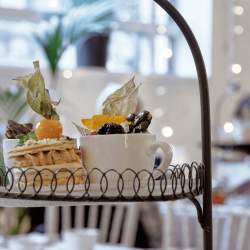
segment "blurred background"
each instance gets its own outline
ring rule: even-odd
[[[64,134],[75,137],[79,135],[72,125],[72,120],[80,125],[80,119],[88,117],[100,112],[101,104],[109,94],[135,75],[138,83],[142,83],[140,91],[140,106],[154,114],[150,132],[157,134],[158,138],[172,144],[174,149],[173,163],[201,161],[200,112],[197,77],[193,59],[183,36],[173,21],[151,0],[32,0],[0,0],[0,143],[4,136],[7,121],[11,119],[21,122],[33,122],[38,119],[31,110],[26,106],[24,92],[12,79],[32,71],[32,61],[39,60],[46,80],[47,87],[51,89],[53,98],[61,99],[59,110],[64,126]],[[242,242],[242,249],[250,245],[245,236],[235,234],[238,230],[246,235],[249,230],[248,218],[250,209],[250,91],[249,78],[250,56],[249,43],[250,39],[249,24],[250,2],[241,0],[185,0],[171,0],[190,25],[199,43],[205,62],[209,80],[212,120],[213,168],[213,197],[218,227],[216,233],[215,248],[220,250],[235,249],[233,244],[229,244],[229,239]],[[2,221],[4,234],[16,234],[34,231],[45,232],[44,209],[2,209],[3,219],[6,212],[15,220],[6,230],[4,218]],[[166,204],[157,204],[160,220],[164,222],[170,214],[177,217],[177,228],[168,230],[157,228],[166,234],[173,236],[176,231],[185,236],[190,223],[194,226],[195,211],[191,208],[188,219],[182,213],[182,206],[188,205],[180,203],[176,209],[170,206],[166,215]],[[194,233],[190,242],[188,237],[171,242],[179,247],[195,247],[201,249],[195,239],[201,239]],[[156,243],[145,244],[137,236],[136,245],[141,246],[161,247],[163,240],[156,237]],[[138,221],[141,235],[148,235],[140,215]],[[237,228],[228,231],[234,217],[237,217]],[[228,243],[223,245],[217,238],[224,239]],[[242,215],[247,223],[241,224]],[[4,164],[0,153],[0,165]],[[147,208],[139,210],[148,212]],[[25,227],[20,225],[25,222]]]

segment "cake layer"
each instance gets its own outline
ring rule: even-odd
[[[85,181],[87,172],[85,168],[78,162],[73,162],[75,163],[65,164],[49,165],[41,167],[42,166],[35,166],[31,168],[20,168],[20,170],[16,169],[14,173],[15,175],[15,180],[19,183],[23,184],[27,183],[28,187],[34,184],[37,185],[41,185],[41,180],[43,185],[51,185],[51,184],[55,185],[55,177],[56,179],[57,185],[66,185],[67,183],[71,184],[75,183],[76,184],[82,183]]]
[[[10,157],[13,161],[14,166],[19,167],[24,167],[43,166],[56,164],[60,164],[78,162],[80,163],[80,152],[78,149],[70,148],[72,149],[56,150],[52,149],[49,151],[43,151],[36,153],[26,153],[22,155],[16,156],[12,156]]]
[[[9,157],[13,157],[20,156],[27,154],[35,154],[40,152],[44,152],[52,150],[60,151],[69,149],[73,149],[76,148],[76,145],[74,140],[52,140],[48,142],[51,142],[46,144],[46,139],[45,142],[39,141],[36,143],[30,145],[26,145],[18,147],[17,147],[9,152]]]

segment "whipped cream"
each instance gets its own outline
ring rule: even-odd
[[[24,146],[39,145],[50,145],[60,142],[58,143],[63,142],[65,142],[67,140],[73,140],[68,138],[63,137],[59,139],[51,139],[47,138],[49,139],[35,140],[27,140],[24,145]]]

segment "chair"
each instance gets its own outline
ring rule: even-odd
[[[87,206],[65,207],[49,207],[45,209],[45,231],[50,238],[52,239],[59,234],[59,228],[61,224],[61,226],[62,231],[67,230],[73,228],[99,228],[100,232],[99,239],[100,242],[108,242],[114,244],[121,244],[127,246],[133,246],[135,242],[137,229],[138,220],[138,216],[139,212],[136,204],[122,204],[114,206],[110,205]],[[73,210],[74,212],[74,222],[73,219]],[[61,223],[60,222],[60,213],[61,215]]]
[[[171,203],[165,204],[161,204],[161,209],[163,217],[163,238],[162,249],[165,250],[171,249],[176,250],[199,250],[203,249],[202,246],[202,231],[198,228],[199,224],[194,225],[195,220],[197,219],[195,214],[191,206],[177,202],[177,205]],[[194,232],[195,230],[195,235],[200,235],[195,240],[190,232]]]
[[[246,208],[234,207],[235,208],[230,208],[228,212],[228,217],[225,223],[224,228],[225,226],[223,238],[221,241],[221,249],[230,250],[249,250],[250,244],[250,237],[249,239],[250,231],[250,210]]]
[[[199,224],[197,220],[194,207],[186,202],[175,203],[177,204],[161,204],[161,208],[164,222],[164,235],[165,235],[162,249],[176,249],[180,250],[187,249],[194,249],[199,250],[203,249],[202,242],[202,232]],[[225,206],[214,206],[213,213],[213,220],[214,250],[249,250],[250,244],[250,222],[250,209],[244,208]]]

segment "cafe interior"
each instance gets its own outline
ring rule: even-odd
[[[249,32],[250,1],[240,0],[23,0],[0,0],[0,224],[0,250],[132,250],[139,249],[188,250],[246,250],[250,248],[250,134],[250,88],[248,71],[250,67]]]

